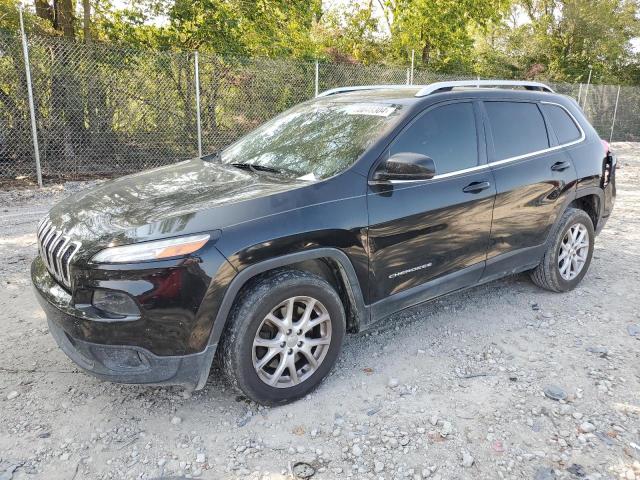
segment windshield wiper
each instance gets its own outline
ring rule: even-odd
[[[231,163],[231,165],[237,168],[258,171],[262,171],[271,173],[282,174],[283,170],[271,167],[260,165],[259,164],[245,163],[239,162],[241,163]]]

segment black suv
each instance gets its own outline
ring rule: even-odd
[[[217,154],[120,178],[77,194],[54,206],[38,228],[39,257],[32,263],[32,278],[52,334],[63,351],[79,366],[100,378],[127,383],[180,384],[197,390],[205,386],[215,354],[231,382],[254,401],[278,405],[305,395],[328,374],[339,353],[345,332],[359,332],[396,312],[432,298],[526,270],[537,285],[556,292],[570,291],[582,280],[590,264],[596,235],[608,219],[614,203],[616,161],[574,101],[541,84],[529,82],[438,82],[427,86],[375,86],[334,89],[285,112]]]

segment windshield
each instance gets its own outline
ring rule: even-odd
[[[310,180],[327,178],[351,166],[365,150],[397,116],[401,106],[377,103],[327,103],[316,102],[296,106],[261,126],[221,152],[220,158],[223,163],[239,166],[255,166],[257,171],[271,170],[290,174]]]

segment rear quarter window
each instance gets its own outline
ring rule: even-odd
[[[543,104],[542,107],[548,119],[560,145],[566,144],[577,140],[581,137],[581,133],[575,122],[567,112],[565,109],[557,105]]]
[[[496,102],[484,102],[492,132],[496,160],[502,160],[528,154],[549,148],[549,142],[545,123],[541,112],[535,103],[496,101]]]

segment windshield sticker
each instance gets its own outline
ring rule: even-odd
[[[375,104],[364,104],[355,104],[349,105],[344,108],[345,113],[349,115],[363,115],[376,116],[387,117],[393,113],[396,109],[396,107],[387,105]]]

